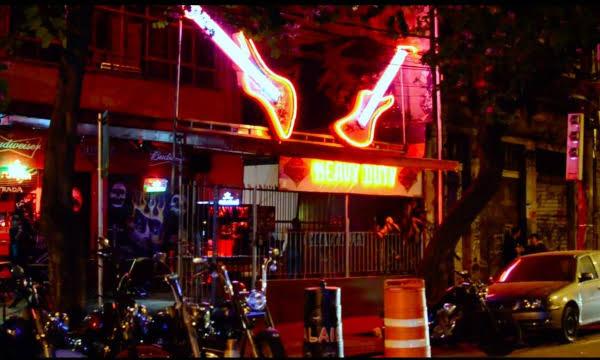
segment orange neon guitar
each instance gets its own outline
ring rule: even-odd
[[[416,54],[416,47],[401,45],[397,47],[395,54],[373,90],[361,90],[358,94],[352,111],[346,116],[336,121],[332,126],[333,133],[338,139],[346,144],[357,147],[367,147],[373,142],[375,126],[379,117],[394,104],[394,98],[392,95],[384,96],[401,67],[409,51]]]
[[[198,5],[192,5],[190,11],[185,11],[185,16],[193,21],[206,33],[210,36],[213,42],[222,49],[227,56],[236,64],[243,73],[242,83],[244,91],[259,102],[265,110],[268,116],[270,128],[279,140],[286,140],[291,136],[294,126],[297,110],[297,96],[293,84],[287,79],[272,72],[263,61],[252,40],[247,39],[242,32],[235,34],[234,38],[237,42],[230,38],[224,30]]]

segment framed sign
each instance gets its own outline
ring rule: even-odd
[[[346,162],[308,158],[288,157],[281,156],[279,163],[279,189],[297,191],[378,195],[417,197],[422,196],[422,172],[416,169],[382,165]]]

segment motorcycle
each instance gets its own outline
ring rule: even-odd
[[[149,328],[152,318],[145,306],[136,303],[134,298],[140,295],[140,284],[145,285],[148,276],[161,276],[166,272],[155,259],[143,258],[137,258],[132,263],[128,272],[121,276],[113,292],[114,299],[104,303],[102,307],[94,310],[84,318],[83,326],[70,342],[73,348],[91,357],[118,358],[135,357],[153,357],[168,358],[172,355],[160,347],[149,342]],[[105,259],[105,264],[114,264],[111,249],[107,241],[103,241],[97,255]]]
[[[486,301],[487,287],[484,283],[472,279],[467,271],[455,272],[462,279],[458,284],[447,289],[441,300],[428,310],[430,339],[433,344],[453,344],[459,341],[473,341],[478,342],[479,346],[486,354],[498,356],[506,355],[513,351],[513,347],[520,339],[520,329],[514,321],[500,321],[488,306]]]
[[[15,296],[9,308],[16,308],[21,302],[26,301],[26,305],[21,316],[11,316],[0,327],[0,344],[4,355],[8,358],[31,358],[36,357],[49,358],[66,356],[73,357],[85,357],[81,352],[71,350],[71,339],[69,335],[69,317],[63,313],[52,313],[47,310],[46,295],[47,291],[45,284],[35,281],[19,266],[12,266],[11,271]]]
[[[163,270],[162,279],[169,287],[174,300],[174,304],[152,316],[148,329],[147,342],[155,344],[177,358],[183,357],[208,358],[218,357],[216,353],[202,347],[199,335],[202,330],[209,327],[210,321],[210,306],[206,304],[195,304],[188,301],[183,294],[178,274],[171,273],[166,262],[166,253],[157,253],[153,259]]]
[[[223,297],[218,300],[213,295],[213,303],[209,306],[204,303],[203,308],[210,311],[210,322],[199,329],[199,335],[203,348],[221,356],[230,357],[239,357],[250,356],[256,358],[285,357],[286,355],[279,333],[276,329],[267,304],[267,273],[277,271],[277,259],[280,254],[279,249],[271,249],[261,265],[261,275],[260,288],[247,291],[245,285],[241,282],[231,280],[225,265],[209,263],[207,258],[195,258],[194,263],[203,265],[204,269],[194,275],[194,278],[200,278],[206,275],[210,276],[214,295],[217,282],[223,285]],[[245,353],[249,347],[249,354]],[[258,326],[262,322],[262,328]]]

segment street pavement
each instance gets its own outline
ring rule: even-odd
[[[600,357],[600,325],[583,328],[580,333],[580,337],[574,344],[561,344],[550,336],[542,336],[530,339],[527,345],[519,348],[512,352],[508,357],[570,357],[574,358],[589,357]],[[344,347],[346,357],[383,357],[383,339],[374,336],[373,329],[383,323],[379,317],[349,317],[343,319]],[[297,322],[295,323],[281,323],[276,325],[281,334],[288,355],[292,357],[302,357],[303,329],[303,323]],[[432,357],[458,358],[463,357],[486,357],[485,353],[479,350],[475,345],[463,343],[452,347],[432,347]]]
[[[583,328],[580,332],[580,337],[575,343],[569,344],[562,344],[548,336],[533,338],[528,342],[528,344],[517,349],[507,356],[516,358],[521,357],[538,357],[542,358],[565,357],[575,358],[590,357],[600,357],[600,326],[597,325]],[[432,348],[432,357],[447,357],[451,358],[468,357],[483,357],[487,356],[473,345],[465,344],[461,344],[453,348],[445,347],[447,348],[438,347]]]
[[[530,339],[528,344],[513,351],[508,357],[570,357],[574,358],[589,357],[600,357],[600,325],[586,327],[581,330],[579,339],[574,344],[561,344],[547,336]],[[346,357],[383,357],[383,339],[376,337],[373,332],[374,328],[383,325],[380,317],[350,317],[343,319],[344,347]],[[292,323],[280,323],[276,325],[281,334],[287,353],[290,357],[302,357],[303,331],[303,325],[300,321]],[[475,345],[463,343],[452,347],[432,347],[432,357],[458,358],[463,357],[486,357]],[[16,309],[7,309],[7,317],[18,314],[24,307],[19,305]],[[157,301],[157,304],[145,304],[150,306],[163,307],[162,301]],[[0,323],[2,322],[0,312]]]
[[[512,353],[510,357],[570,357],[574,358],[583,357],[600,357],[600,326],[596,326],[584,328],[580,333],[580,337],[575,343],[569,344],[561,344],[555,341],[547,340],[540,340],[525,348],[519,349]]]

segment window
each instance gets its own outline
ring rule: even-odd
[[[582,257],[579,261],[579,264],[578,275],[580,275],[583,273],[591,273],[593,277],[593,279],[597,279],[598,277],[596,270],[589,256],[584,256],[586,257]]]
[[[91,47],[92,55],[89,63],[90,68],[135,74],[144,78],[165,80],[174,83],[177,73],[178,29],[178,24],[174,23],[163,29],[154,29],[151,24],[161,18],[167,6],[123,5],[109,6],[95,5],[92,21]],[[181,84],[207,88],[216,88],[216,78],[215,49],[212,42],[190,21],[184,19],[183,26],[181,67]],[[15,55],[21,58],[46,62],[58,62],[60,55],[60,44],[53,44],[46,50],[35,44],[40,42],[33,38],[22,38],[28,43],[18,49]],[[11,31],[16,32],[23,18],[23,7],[12,5],[11,24]]]
[[[499,282],[523,282],[546,281],[573,281],[575,277],[576,264],[574,256],[562,255],[549,255],[537,256],[521,257],[514,261],[499,277]]]

